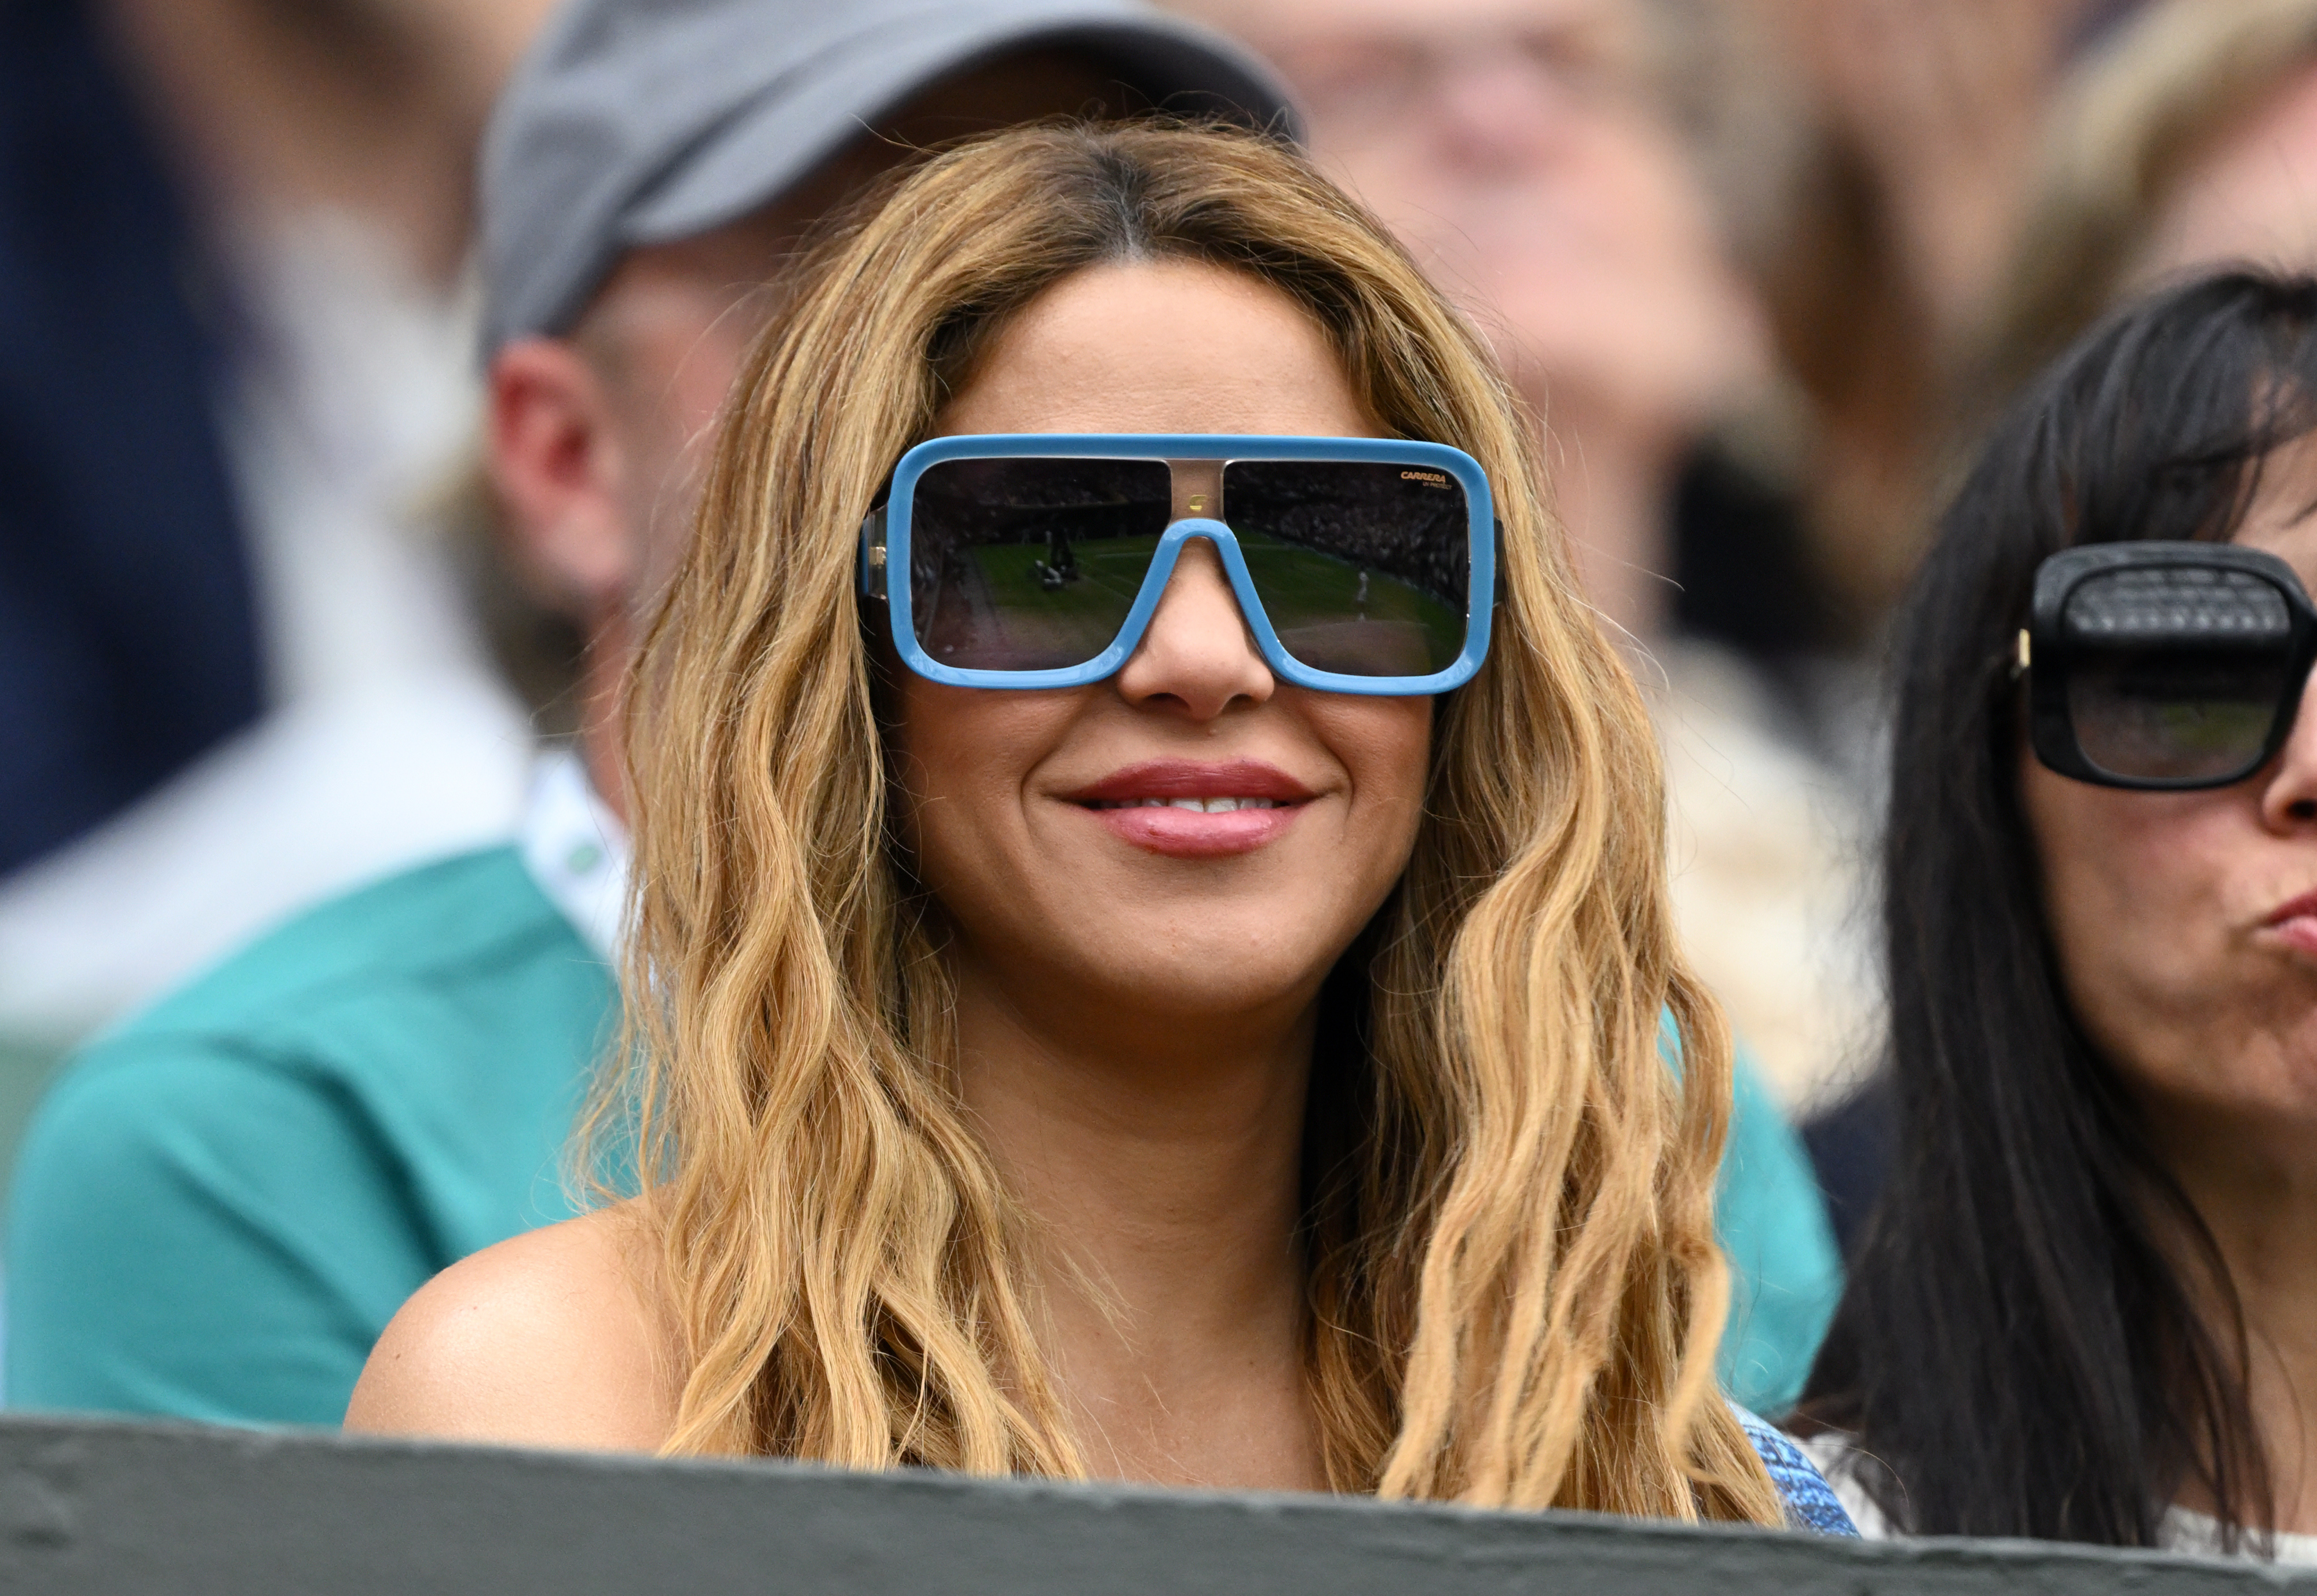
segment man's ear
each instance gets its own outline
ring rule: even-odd
[[[640,578],[638,538],[628,522],[622,489],[624,461],[607,388],[578,350],[568,341],[536,336],[514,340],[494,355],[488,376],[488,449],[490,471],[501,499],[516,565],[540,583],[546,596],[580,620],[623,602]]]

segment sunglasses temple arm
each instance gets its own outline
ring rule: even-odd
[[[1501,606],[1508,594],[1504,555],[1505,548],[1504,524],[1499,517],[1492,520],[1494,538],[1493,578],[1492,605]]]
[[[887,597],[886,584],[882,579],[887,558],[886,538],[887,507],[881,504],[871,511],[863,519],[861,531],[860,588],[863,596],[882,602]]]

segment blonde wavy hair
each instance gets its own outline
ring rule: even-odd
[[[860,526],[898,457],[927,433],[995,327],[1060,279],[1101,262],[1206,262],[1273,284],[1323,327],[1366,409],[1395,433],[1462,446],[1487,468],[1503,519],[1505,598],[1490,661],[1437,712],[1427,809],[1403,880],[1328,985],[1305,1134],[1306,1363],[1330,1487],[1401,1498],[1780,1523],[1780,1500],[1712,1375],[1729,1291],[1711,1208],[1731,1084],[1726,1026],[1677,954],[1663,874],[1661,772],[1642,700],[1573,586],[1561,530],[1540,500],[1537,439],[1483,345],[1371,217],[1277,141],[1209,127],[1158,124],[1034,127],[953,147],[900,175],[811,254],[730,398],[692,544],[631,677],[628,727],[637,865],[622,1067],[595,1101],[595,1145],[631,1148],[635,1202],[687,1360],[670,1453],[774,1454],[843,1466],[1079,1476],[1085,1468],[1042,1352],[1026,1226],[960,1105],[940,923],[894,834],[878,671],[855,588]],[[1683,1044],[1677,1074],[1660,1050],[1668,1013]]]

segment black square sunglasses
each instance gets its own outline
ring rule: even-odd
[[[2095,545],[2066,550],[2045,559],[2035,575],[2029,626],[2018,634],[2011,675],[2027,679],[2030,744],[2038,760],[2058,773],[2097,785],[2145,790],[2189,790],[2230,785],[2251,776],[2277,754],[2290,735],[2317,652],[2317,614],[2292,567],[2267,551],[2214,543],[2150,541]]]

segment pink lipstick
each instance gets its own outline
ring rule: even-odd
[[[1222,857],[1254,851],[1284,833],[1316,795],[1275,767],[1253,760],[1211,762],[1161,759],[1125,767],[1068,798],[1087,810],[1122,840],[1150,851],[1179,858]]]
[[[2289,948],[2305,956],[2317,957],[2317,890],[2289,900],[2274,910],[2263,922],[2263,927]]]

